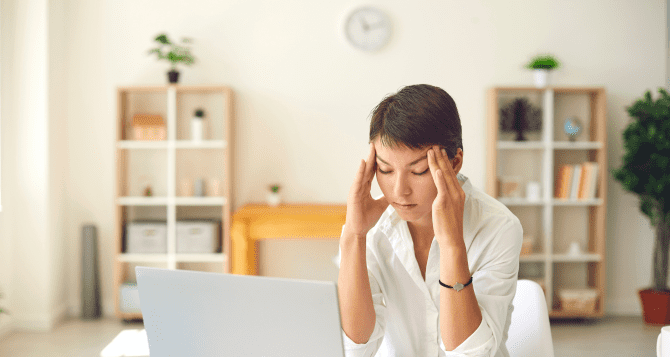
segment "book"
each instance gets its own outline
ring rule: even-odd
[[[590,185],[591,176],[592,170],[592,162],[584,162],[582,165],[582,176],[580,180],[578,193],[577,198],[581,200],[589,199],[587,190]]]
[[[567,199],[569,195],[569,190],[574,168],[572,165],[562,165],[559,170],[559,175],[557,183],[557,192],[555,193],[555,197],[561,199]]]
[[[574,169],[572,177],[572,181],[570,187],[570,193],[568,197],[572,200],[576,200],[578,192],[580,180],[581,179],[582,165],[580,164],[576,164],[575,166],[574,164]]]

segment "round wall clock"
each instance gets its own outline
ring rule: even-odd
[[[346,20],[345,25],[345,31],[346,37],[350,44],[359,49],[366,51],[375,51],[381,48],[389,42],[392,28],[391,20],[384,12],[377,8],[371,7],[363,7],[353,10]]]

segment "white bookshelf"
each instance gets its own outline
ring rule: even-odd
[[[606,120],[605,91],[600,87],[496,87],[489,89],[487,97],[487,193],[507,206],[521,221],[525,234],[532,234],[535,238],[533,253],[520,256],[519,277],[542,281],[545,288],[548,309],[552,318],[573,317],[604,317],[605,288],[606,194],[607,157],[605,124]],[[555,182],[558,170],[562,164],[579,164],[587,161],[598,162],[599,166],[596,197],[592,199],[559,199],[554,197]],[[503,133],[500,129],[500,109],[512,100],[523,96],[542,111],[542,130],[534,135],[527,132],[527,141],[515,142],[513,134]],[[564,288],[595,288],[599,294],[595,313],[569,313],[561,309],[556,291]],[[499,179],[503,176],[516,176],[522,178],[522,197],[500,197]],[[582,121],[584,132],[574,141],[569,141],[562,132],[563,120],[569,116],[576,116]],[[541,198],[532,201],[525,198],[525,185],[532,180],[541,184]],[[581,245],[582,253],[575,255],[566,254],[566,247],[574,241]]]
[[[191,86],[169,85],[165,86],[148,86],[119,87],[117,93],[117,116],[116,163],[117,170],[115,237],[114,282],[116,316],[125,320],[141,318],[141,313],[129,313],[120,310],[120,287],[125,283],[135,282],[134,266],[150,266],[171,269],[185,269],[229,273],[231,269],[231,242],[230,237],[231,201],[232,133],[233,113],[232,90],[224,86]],[[184,254],[176,252],[176,223],[182,220],[212,220],[220,222],[219,242],[220,252],[196,254]],[[136,254],[124,252],[125,229],[128,223],[147,220],[165,222],[167,229],[167,253]],[[167,139],[161,141],[133,140],[132,119],[135,114],[157,114],[163,116],[167,129]],[[189,178],[192,183],[195,178],[217,178],[220,182],[220,195],[199,197],[179,195],[177,186],[182,178]],[[196,108],[205,109],[205,135],[202,141],[191,141],[190,136],[190,121]],[[153,194],[146,197],[142,191],[146,180],[151,183]]]

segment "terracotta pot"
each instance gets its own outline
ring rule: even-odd
[[[650,289],[642,289],[638,290],[642,306],[645,323],[652,325],[670,325],[670,291],[661,291]]]

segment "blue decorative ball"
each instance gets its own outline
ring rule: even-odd
[[[565,120],[563,128],[570,141],[574,141],[583,131],[583,127],[581,122],[578,118],[574,117],[570,117]]]

